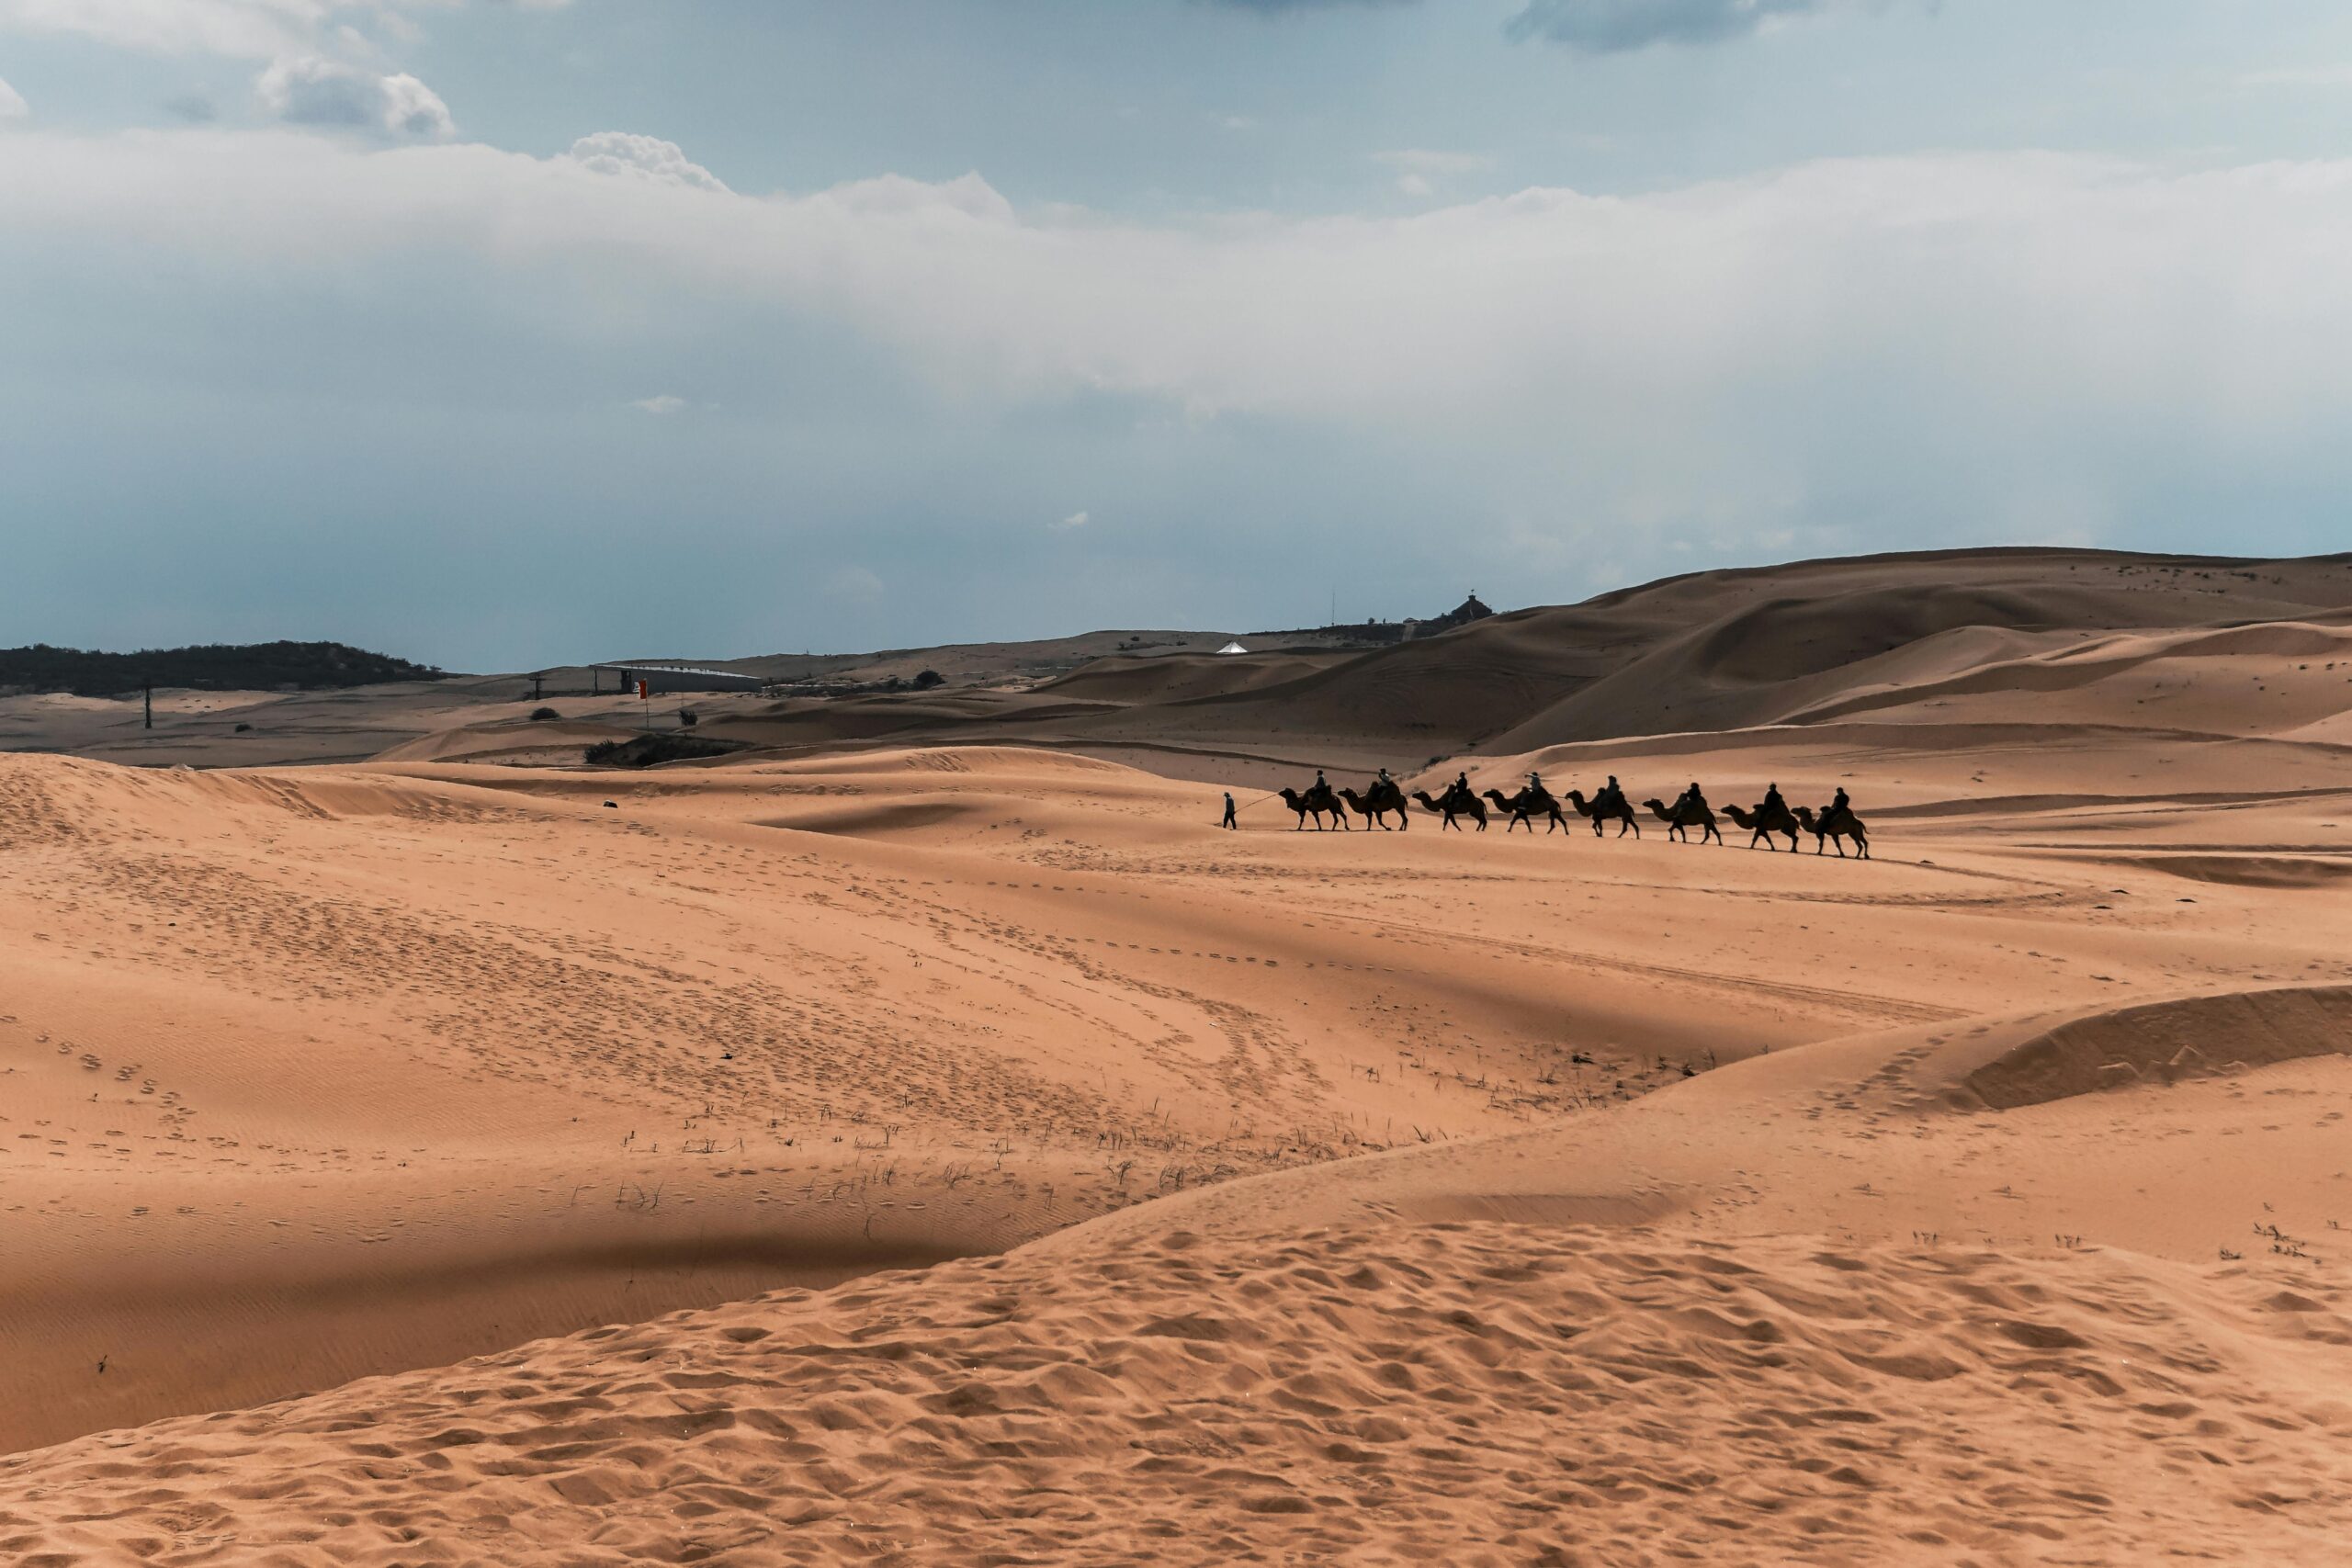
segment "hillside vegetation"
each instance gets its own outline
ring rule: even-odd
[[[337,643],[282,640],[247,645],[215,644],[118,653],[34,645],[0,650],[0,689],[107,697],[152,686],[208,690],[338,689],[393,682],[443,680],[447,674],[437,668]]]

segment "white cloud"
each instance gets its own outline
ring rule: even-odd
[[[310,51],[338,17],[356,17],[397,32],[407,31],[401,7],[429,9],[464,4],[466,0],[0,0],[0,31],[88,37],[108,44],[165,53],[210,53],[258,61]],[[571,0],[519,0],[528,9],[558,9]]]
[[[200,259],[261,278],[432,276],[548,304],[529,330],[585,341],[636,332],[646,300],[756,364],[759,321],[809,319],[899,362],[953,398],[1001,408],[1105,396],[1148,399],[1205,419],[1237,414],[1375,434],[1383,448],[1476,471],[1501,506],[1660,531],[1693,517],[1741,539],[1799,525],[1823,494],[1917,497],[1978,516],[2047,513],[2063,497],[2068,515],[2110,518],[2152,472],[2335,474],[2339,430],[2352,419],[2352,298],[2339,285],[2352,245],[2352,161],[2183,171],[2089,157],[2025,153],[1836,161],[1631,197],[1544,187],[1396,218],[1236,216],[1152,223],[1017,211],[976,175],[937,186],[893,177],[808,195],[756,198],[461,144],[379,149],[321,137],[194,130],[77,139],[29,130],[0,140],[0,202],[12,231],[64,254]],[[831,585],[853,603],[872,575]]]
[[[288,123],[364,130],[398,138],[443,139],[455,133],[450,113],[441,99],[418,78],[405,73],[381,74],[312,56],[277,60],[268,67],[256,82],[256,94],[266,110]]]
[[[1080,510],[1054,523],[1051,526],[1057,530],[1068,531],[1085,527],[1091,523],[1090,512]]]
[[[300,47],[322,23],[329,7],[321,0],[0,0],[0,29],[40,34],[86,36],[110,44],[166,52],[209,52],[245,58],[263,58]]]
[[[925,182],[891,175],[841,184],[816,194],[809,199],[864,216],[898,215],[917,217],[951,213],[997,223],[1013,223],[1016,214],[1008,201],[975,172],[943,182]]]
[[[1479,172],[1491,166],[1491,159],[1482,154],[1420,149],[1400,149],[1374,153],[1374,160],[1400,169],[1429,175],[1459,175]]]
[[[724,193],[729,188],[706,168],[687,159],[678,144],[648,136],[607,130],[578,139],[567,154],[572,160],[600,174],[649,179],[672,185]]]
[[[26,101],[5,79],[0,79],[0,125],[28,118],[30,110]]]
[[[1436,194],[1440,182],[1449,177],[1478,172],[1490,166],[1491,160],[1484,155],[1419,149],[1405,149],[1373,153],[1374,160],[1397,170],[1396,187],[1401,194],[1419,199],[1430,198]]]
[[[644,399],[632,400],[631,406],[650,414],[662,416],[679,412],[688,406],[686,400],[673,394],[661,394]]]

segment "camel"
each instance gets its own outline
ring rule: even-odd
[[[1342,809],[1337,801],[1329,797],[1329,791],[1319,793],[1312,788],[1303,794],[1285,786],[1277,792],[1298,818],[1295,830],[1303,829],[1309,816],[1313,815],[1317,831],[1324,830],[1323,816],[1327,811],[1344,830],[1347,827]]]
[[[1865,827],[1860,818],[1849,811],[1834,821],[1825,818],[1817,820],[1810,807],[1799,807],[1794,813],[1804,829],[1816,837],[1816,855],[1820,854],[1826,841],[1835,840],[1840,857],[1845,858],[1844,840],[1850,836],[1856,843],[1859,858],[1871,858]]]
[[[1755,849],[1760,841],[1768,849],[1772,848],[1772,837],[1777,834],[1786,834],[1791,853],[1798,852],[1799,824],[1784,805],[1769,809],[1760,803],[1752,812],[1735,805],[1725,807],[1725,812],[1740,829],[1751,831],[1750,848]]]
[[[1472,796],[1450,795],[1443,800],[1434,799],[1425,791],[1415,791],[1412,798],[1429,811],[1442,815],[1444,828],[1460,830],[1453,818],[1457,815],[1470,816],[1477,824],[1479,832],[1487,829],[1487,813],[1484,805]]]
[[[1401,786],[1392,778],[1384,777],[1375,781],[1365,793],[1365,800],[1376,810],[1393,810],[1398,814],[1401,820],[1408,820],[1408,804]]]
[[[1555,829],[1566,831],[1566,825],[1557,801],[1547,791],[1539,787],[1532,791],[1523,787],[1517,795],[1507,799],[1498,791],[1490,788],[1483,793],[1484,798],[1491,802],[1498,812],[1510,818],[1510,827],[1528,826],[1532,834],[1532,816],[1541,812],[1548,817],[1547,834]]]
[[[1723,841],[1713,812],[1709,807],[1679,806],[1672,812],[1659,800],[1652,798],[1642,803],[1660,819],[1669,823],[1669,838],[1688,842],[1687,829],[1695,827],[1702,829],[1702,844],[1711,838],[1720,845]]]
[[[1622,838],[1629,827],[1638,840],[1641,835],[1640,823],[1631,807],[1619,795],[1604,806],[1598,799],[1589,802],[1580,791],[1571,789],[1566,796],[1581,817],[1590,818],[1595,837],[1601,837],[1603,822],[1612,820],[1619,824],[1618,836]]]
[[[1409,829],[1409,818],[1401,795],[1392,784],[1385,793],[1377,784],[1367,794],[1360,795],[1354,790],[1343,788],[1337,793],[1350,808],[1386,831],[1385,814],[1393,811],[1399,817],[1399,828]]]
[[[1328,811],[1343,831],[1351,830],[1342,804],[1337,793],[1318,776],[1317,783],[1306,790],[1303,797],[1310,811],[1317,810]]]

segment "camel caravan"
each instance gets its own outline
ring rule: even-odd
[[[1340,830],[1351,830],[1351,815],[1387,831],[1391,813],[1399,830],[1410,829],[1409,804],[1441,818],[1441,829],[1461,830],[1465,818],[1485,832],[1492,817],[1505,819],[1507,832],[1544,820],[1546,833],[1570,831],[1566,807],[1589,822],[1597,838],[1613,822],[1617,837],[1642,834],[1642,821],[1613,774],[1589,801],[1578,789],[1555,797],[1534,773],[1513,796],[1492,788],[1475,792],[1464,773],[1438,797],[1419,790],[1408,796],[1384,768],[1365,791],[1332,787],[1320,771],[1305,791],[1284,787],[1276,793],[1297,818],[1295,830],[1326,829],[1325,818]],[[1811,834],[1818,855],[1832,846],[1842,859],[1850,841],[1857,858],[1870,858],[1869,836],[1843,788],[1817,814],[1808,807],[1790,807],[1774,784],[1754,807],[1727,806],[1723,810],[1738,829],[1750,832],[1749,848],[1777,849],[1783,836],[1791,852],[1799,852],[1802,836]],[[1675,841],[1724,843],[1717,818],[1696,780],[1670,806],[1653,796],[1641,804]]]

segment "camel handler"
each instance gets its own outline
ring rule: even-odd
[[[1225,829],[1238,830],[1237,810],[1233,795],[1228,791],[1224,794],[1224,812],[1221,827]]]

